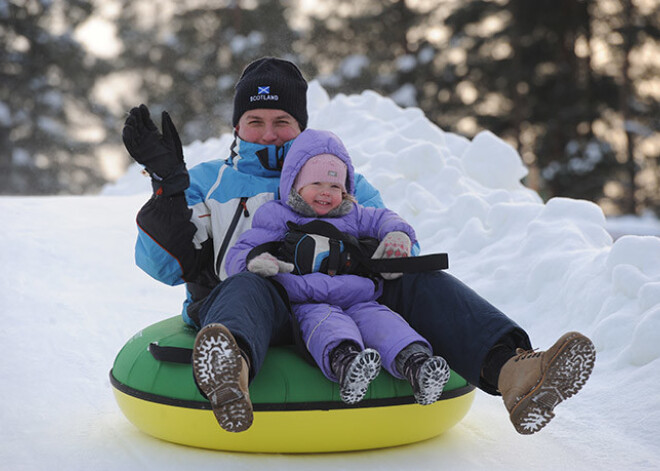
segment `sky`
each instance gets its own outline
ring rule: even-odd
[[[0,234],[0,301],[6,324],[0,332],[0,397],[0,470],[89,469],[99,470],[252,469],[294,470],[507,469],[657,469],[660,464],[660,392],[660,238],[625,235],[640,230],[635,221],[619,221],[615,242],[601,209],[592,202],[558,198],[546,202],[520,182],[527,171],[515,149],[487,130],[471,140],[441,130],[415,108],[403,109],[374,92],[330,98],[316,81],[309,88],[310,127],[331,130],[344,140],[358,170],[380,189],[386,204],[415,226],[424,253],[448,252],[450,271],[526,328],[535,347],[546,349],[565,331],[577,330],[592,338],[598,353],[593,375],[580,393],[557,408],[557,417],[537,435],[520,436],[512,428],[501,399],[478,391],[472,408],[461,422],[441,436],[420,443],[380,450],[320,455],[261,455],[211,451],[162,442],[139,431],[124,417],[115,402],[107,375],[120,348],[142,328],[180,312],[184,289],[159,284],[134,266],[135,214],[149,197],[150,185],[136,164],[97,196],[0,197],[0,212],[5,228]],[[231,136],[225,135],[207,141],[188,143],[183,150],[189,167],[205,160],[227,157]],[[644,227],[657,234],[655,220],[649,219]]]

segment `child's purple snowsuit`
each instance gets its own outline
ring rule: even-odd
[[[398,314],[376,301],[382,291],[370,279],[353,275],[328,276],[319,272],[306,275],[279,274],[274,277],[287,291],[306,346],[327,378],[338,381],[330,366],[329,354],[341,341],[352,340],[362,348],[368,347],[376,349],[381,355],[383,367],[395,377],[402,378],[395,367],[395,357],[404,348],[414,342],[424,343],[431,350],[431,345]],[[287,221],[304,224],[317,218],[303,216],[289,207],[287,201],[296,176],[307,160],[319,154],[331,154],[340,158],[347,166],[346,192],[354,194],[354,170],[348,153],[338,137],[329,132],[307,129],[296,138],[289,151],[282,168],[279,193],[280,199],[263,204],[255,213],[251,229],[243,233],[226,255],[226,270],[229,276],[246,270],[246,258],[251,249],[263,243],[282,240],[287,232]],[[416,241],[414,230],[393,211],[377,208],[367,208],[354,204],[352,210],[344,216],[323,218],[342,231],[357,237],[374,237],[380,240],[388,233],[394,231],[406,232],[414,245]]]

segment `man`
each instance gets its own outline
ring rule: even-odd
[[[167,112],[163,112],[161,136],[145,105],[132,109],[123,129],[123,140],[131,156],[145,167],[152,179],[154,194],[138,214],[137,264],[154,278],[172,285],[186,283],[188,296],[182,313],[185,321],[199,328],[193,353],[193,369],[197,383],[208,398],[221,428],[235,433],[248,429],[252,422],[252,410],[247,383],[260,371],[268,346],[293,342],[287,295],[279,284],[249,272],[227,277],[224,267],[224,254],[240,234],[250,227],[251,216],[259,205],[274,198],[277,191],[282,163],[292,142],[307,126],[306,92],[307,83],[294,63],[274,58],[264,58],[249,64],[236,85],[233,118],[235,138],[229,159],[202,163],[187,172],[178,135]],[[588,379],[596,357],[592,342],[580,333],[566,333],[546,352],[533,352],[526,331],[456,278],[444,272],[409,274],[384,282],[383,295],[377,300],[403,316],[419,333],[429,340],[435,353],[445,358],[454,371],[489,394],[501,394],[515,429],[522,434],[536,433],[554,417],[554,406],[577,392]],[[362,206],[384,206],[379,194],[362,176],[356,174],[355,195]],[[365,289],[356,276],[355,290]]]

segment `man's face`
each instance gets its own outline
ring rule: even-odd
[[[265,109],[256,109],[245,112],[241,117],[236,128],[239,137],[245,141],[258,144],[280,146],[298,136],[302,132],[298,123],[289,113],[281,110]]]

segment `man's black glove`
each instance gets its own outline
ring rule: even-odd
[[[168,113],[163,110],[161,119],[163,134],[160,133],[151,118],[147,106],[141,105],[130,110],[122,132],[123,142],[130,155],[139,163],[144,166],[152,179],[152,185],[155,195],[170,196],[183,191],[189,186],[189,176],[184,162],[181,141]]]

